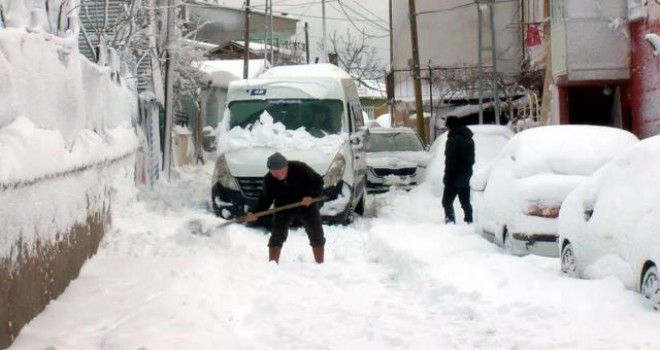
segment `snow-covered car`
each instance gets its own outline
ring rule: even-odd
[[[508,142],[491,163],[475,172],[470,183],[473,192],[480,192],[480,198],[475,209],[475,229],[485,237],[501,245],[507,251],[514,254],[533,254],[556,257],[560,254],[557,245],[557,217],[563,201],[567,195],[619,152],[638,141],[637,137],[627,131],[610,127],[579,125],[557,125],[528,129],[517,134]]]
[[[499,125],[466,125],[472,132],[475,145],[475,163],[473,166],[473,172],[490,162],[514,134],[512,130],[507,127]],[[444,173],[445,146],[447,142],[448,132],[444,132],[434,141],[429,152],[434,156],[430,167],[433,167],[433,173],[437,172],[441,178]]]
[[[393,128],[376,127],[370,129],[370,134],[366,149],[367,175],[367,191],[370,193],[387,192],[392,186],[407,190],[417,185],[422,177],[429,160],[429,155],[426,147],[416,131],[410,128],[403,127]]]
[[[660,308],[660,276],[658,268],[660,260],[660,188],[657,184],[660,177],[660,135],[643,140],[629,148],[597,172],[593,177],[571,192],[564,202],[559,215],[559,246],[561,253],[561,270],[570,276],[596,279],[615,275],[629,289],[641,292],[645,297],[649,298],[656,309]]]

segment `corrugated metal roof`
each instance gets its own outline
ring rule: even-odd
[[[99,42],[99,35],[98,31],[104,26],[104,20],[107,28],[104,31],[107,43],[111,43],[114,38],[115,32],[115,26],[121,16],[126,13],[126,8],[131,5],[131,0],[107,0],[107,21],[105,17],[106,11],[106,0],[88,0],[81,3],[79,15],[80,23],[84,29],[93,47],[97,46]],[[137,71],[137,83],[138,91],[153,90],[150,82],[153,74],[152,63],[152,58],[148,54],[145,58],[135,57],[138,62]],[[96,62],[94,50],[89,44],[85,37],[85,33],[81,30],[79,37],[79,51],[92,62]]]

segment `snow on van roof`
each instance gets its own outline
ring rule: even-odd
[[[290,66],[280,66],[272,68],[258,77],[260,78],[299,77],[304,78],[308,77],[313,78],[332,78],[353,79],[350,75],[340,68],[334,65],[326,63],[322,64],[294,65]]]

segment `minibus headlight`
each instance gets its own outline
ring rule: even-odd
[[[226,160],[225,155],[220,155],[217,160],[214,172],[213,179],[221,186],[228,189],[239,191],[240,189],[236,181],[230,172]]]
[[[342,179],[346,164],[345,160],[342,154],[338,153],[331,164],[327,172],[323,177],[324,181],[324,187],[328,188],[336,186],[338,182]]]

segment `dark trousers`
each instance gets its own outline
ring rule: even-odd
[[[269,247],[282,247],[288,236],[288,231],[294,219],[299,219],[305,229],[309,239],[310,245],[314,247],[320,247],[324,246],[326,240],[324,236],[320,211],[317,204],[313,204],[308,207],[304,207],[280,212],[273,215],[271,234],[268,244]]]
[[[455,222],[455,215],[453,207],[453,203],[457,195],[461,204],[464,214],[464,218],[466,222],[472,222],[472,207],[470,201],[470,186],[457,186],[453,184],[446,184],[444,188],[442,203],[444,209],[446,221],[450,221]]]

